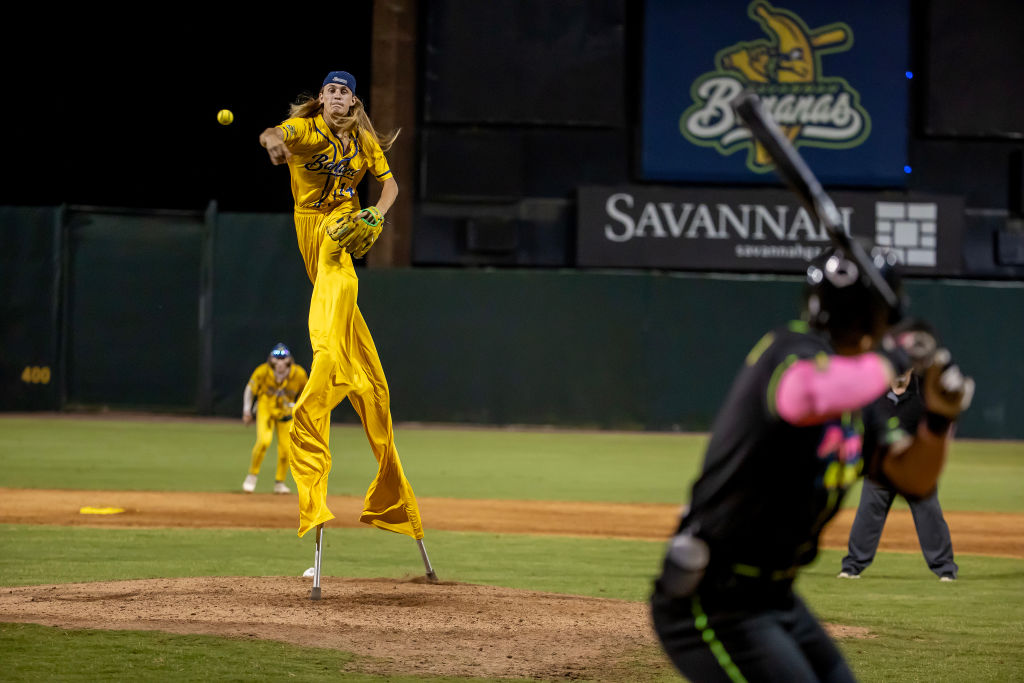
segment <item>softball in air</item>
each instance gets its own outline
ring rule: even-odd
[[[221,109],[217,114],[217,121],[222,125],[228,125],[232,123],[234,119],[233,113],[228,109]]]

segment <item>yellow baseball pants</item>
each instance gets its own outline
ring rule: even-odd
[[[373,340],[357,305],[358,280],[350,255],[325,233],[324,222],[339,217],[295,212],[298,243],[313,286],[308,319],[313,358],[308,383],[296,403],[291,438],[292,449],[291,470],[296,483],[300,507],[299,536],[334,517],[326,503],[328,477],[331,467],[329,438],[331,410],[347,397],[361,420],[368,440],[380,469],[368,491],[360,521],[417,538],[423,538],[416,499],[403,473],[394,440],[388,386]]]
[[[275,473],[275,481],[284,481],[289,467],[291,438],[289,433],[291,421],[281,422],[272,417],[260,401],[257,408],[256,423],[256,442],[252,450],[249,474],[258,475],[265,455],[269,448],[276,429],[277,437],[277,463]]]

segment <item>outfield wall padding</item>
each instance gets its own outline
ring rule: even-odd
[[[360,305],[374,335],[391,387],[395,419],[503,424],[548,424],[608,428],[668,430],[706,430],[747,352],[767,329],[798,314],[802,284],[795,278],[604,272],[410,270],[367,272],[361,276]],[[1024,365],[1018,352],[1024,345],[1024,284],[952,281],[910,281],[907,286],[911,312],[931,321],[978,386],[974,404],[959,424],[959,436],[979,438],[1024,438]]]
[[[203,214],[176,213],[164,215],[67,210],[64,234],[66,242],[65,283],[63,303],[66,403],[74,406],[149,407],[153,409],[188,410],[197,406],[200,368],[199,357],[200,256],[205,237]]]
[[[60,209],[48,207],[5,207],[0,207],[0,308],[0,410],[53,410],[60,403],[59,323],[57,319],[60,258],[59,247]]]
[[[800,278],[661,272],[517,269],[416,268],[371,270],[359,263],[359,305],[373,335],[391,388],[393,418],[402,421],[657,430],[706,430],[749,348],[771,327],[799,315]],[[4,410],[165,406],[177,411],[238,417],[245,381],[275,343],[284,341],[307,370],[312,360],[306,325],[311,286],[300,259],[290,214],[215,213],[149,219],[75,210],[6,208],[0,214],[7,243],[0,276],[5,313],[1,331]],[[932,321],[978,387],[974,405],[958,426],[960,437],[1024,439],[1024,361],[1024,282],[913,279],[907,283],[911,313]],[[23,368],[45,365],[56,375],[48,385],[30,385],[18,380]],[[334,412],[334,420],[355,421],[355,414],[345,402]]]

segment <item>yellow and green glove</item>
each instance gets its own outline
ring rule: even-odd
[[[380,235],[382,230],[383,218],[379,211],[376,207],[372,206],[357,213],[348,214],[337,220],[333,226],[327,229],[329,236],[354,257],[362,257],[368,252]]]

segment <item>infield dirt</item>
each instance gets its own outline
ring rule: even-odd
[[[348,651],[363,656],[352,664],[352,671],[394,674],[517,677],[544,680],[645,680],[671,671],[652,634],[645,603],[446,582],[431,585],[422,580],[331,578],[323,600],[315,604],[307,598],[310,580],[299,577],[197,577],[0,588],[0,621],[37,623],[59,627],[146,630],[270,640]],[[112,527],[236,527],[296,529],[298,516],[294,496],[260,494],[0,489],[0,523]],[[419,503],[427,530],[448,530],[665,540],[674,528],[679,506],[420,498]],[[946,515],[957,552],[1024,558],[1024,515],[948,511]],[[910,512],[894,509],[884,531],[881,550],[919,552]],[[329,502],[337,517],[332,527],[357,527],[362,498],[331,496]],[[854,511],[846,510],[829,525],[822,539],[825,547],[844,548]],[[866,629],[827,625],[835,637],[872,638]],[[82,515],[78,511],[84,506],[124,508],[116,515]]]
[[[294,495],[187,492],[49,490],[0,488],[0,523],[67,525],[106,527],[277,528],[298,528],[298,513]],[[581,536],[665,541],[672,532],[682,509],[677,505],[459,499],[422,497],[418,501],[426,530],[439,530]],[[957,553],[1024,558],[1024,515],[983,512],[944,511]],[[894,509],[887,519],[879,550],[917,552],[919,547],[910,511]],[[364,499],[351,496],[328,496],[328,504],[336,516],[329,526],[347,528],[366,527],[358,521]],[[826,528],[821,540],[823,548],[845,548],[855,510],[844,508]],[[86,506],[123,508],[125,512],[113,515],[82,515],[79,510]]]

